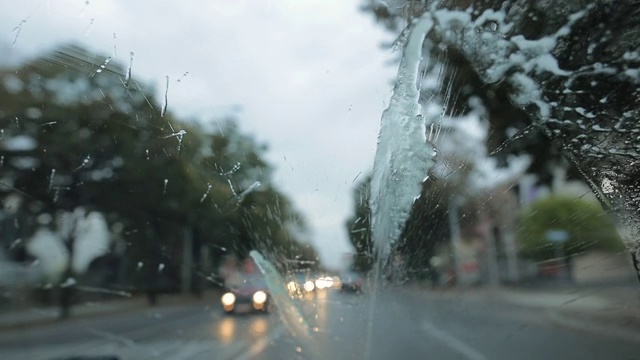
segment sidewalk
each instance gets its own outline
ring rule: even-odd
[[[492,295],[501,300],[518,305],[546,309],[550,319],[559,325],[600,334],[624,338],[628,340],[640,342],[640,284],[631,286],[593,287],[564,287],[531,289],[527,288],[499,288],[494,290]]]
[[[640,284],[634,281],[621,283],[604,283],[585,285],[557,285],[552,284],[529,286],[494,286],[433,288],[423,284],[413,286],[419,291],[427,291],[435,293],[442,297],[449,297],[453,300],[460,299],[498,304],[509,304],[539,310],[555,325],[569,327],[579,331],[584,331],[594,333],[598,335],[616,337],[640,344]]]
[[[135,296],[130,298],[116,299],[107,301],[89,302],[74,305],[71,309],[71,315],[67,321],[72,321],[76,319],[122,313],[146,308],[151,309],[154,307],[148,305],[146,296]],[[36,307],[14,311],[8,310],[0,313],[0,331],[19,328],[43,325],[61,321],[59,318],[59,308],[54,306],[48,307]],[[206,292],[199,298],[189,294],[172,294],[160,296],[157,306],[167,306],[212,301],[217,295],[219,291],[211,290]]]

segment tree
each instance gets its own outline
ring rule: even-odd
[[[245,256],[253,248],[267,248],[279,257],[297,250],[306,256],[313,256],[313,250],[297,243],[305,234],[304,221],[284,195],[270,184],[272,167],[262,160],[266,147],[240,131],[235,121],[230,120],[217,131],[205,131],[202,125],[178,120],[153,99],[153,90],[131,77],[129,71],[107,58],[94,55],[79,47],[71,45],[59,49],[18,68],[0,70],[0,127],[4,138],[0,154],[2,169],[0,195],[2,199],[19,196],[22,202],[14,218],[27,219],[19,225],[26,239],[41,226],[34,221],[39,215],[74,211],[79,208],[105,213],[111,224],[120,223],[126,247],[122,265],[131,277],[136,288],[147,292],[152,303],[159,291],[174,291],[183,280],[183,288],[194,288],[193,274],[200,274],[199,254],[204,246],[218,249],[212,261],[217,262],[223,249]],[[63,314],[68,309],[73,285],[62,289]],[[74,277],[71,267],[67,266],[62,282]],[[66,243],[70,253],[74,249],[72,235]]]
[[[304,219],[296,210],[288,197],[276,188],[270,181],[273,170],[270,164],[264,161],[262,153],[268,149],[266,145],[257,143],[253,138],[240,132],[237,123],[234,119],[226,119],[215,132],[206,135],[204,152],[196,160],[200,167],[212,170],[207,186],[211,186],[210,191],[217,190],[222,195],[217,198],[202,195],[199,207],[210,211],[198,213],[208,218],[198,221],[200,233],[215,234],[216,248],[230,249],[241,259],[246,258],[252,249],[258,249],[271,254],[286,263],[295,264],[283,260],[290,259],[319,262],[314,249],[304,239],[307,229]]]
[[[562,245],[563,255],[570,256],[582,253],[591,249],[597,249],[607,251],[620,251],[624,249],[623,243],[618,235],[613,221],[602,209],[598,203],[564,196],[551,196],[539,200],[533,203],[530,208],[526,210],[522,216],[519,238],[521,246],[521,254],[536,261],[550,260],[556,256],[556,245],[547,240],[546,233],[552,230],[560,230],[567,231],[570,239]]]
[[[354,215],[347,220],[345,224],[349,239],[355,250],[352,266],[353,270],[361,272],[366,272],[371,271],[375,257],[371,235],[371,210],[369,205],[371,176],[361,179],[354,189]]]
[[[441,179],[431,178],[423,184],[423,189],[420,197],[415,203],[403,230],[401,238],[396,249],[396,253],[400,254],[404,261],[403,267],[404,277],[409,279],[433,277],[437,275],[432,268],[430,260],[435,254],[437,245],[450,242],[451,234],[448,215],[449,203],[457,193],[454,185]]]
[[[540,131],[528,128],[530,121],[528,113],[511,102],[509,89],[498,83],[488,83],[477,73],[469,59],[455,45],[443,42],[439,33],[434,30],[429,35],[430,41],[425,42],[425,74],[432,73],[435,77],[421,86],[421,99],[429,106],[435,96],[439,101],[436,112],[454,118],[450,124],[455,126],[456,118],[464,119],[468,115],[476,110],[478,106],[482,107],[482,120],[490,123],[490,130],[485,140],[486,147],[490,152],[498,151],[492,155],[500,166],[505,165],[509,156],[527,154],[532,156],[529,172],[538,174],[540,184],[551,184],[553,166],[563,166],[560,150],[551,145],[551,141]],[[411,21],[430,10],[431,2],[411,0],[400,0],[387,3],[375,0],[366,0],[360,9],[373,15],[377,21],[389,31],[399,34],[397,39],[387,46],[394,48],[401,47],[406,38]],[[439,8],[464,8],[470,4],[466,1],[446,1]],[[517,142],[509,142],[507,146],[501,146],[515,133],[527,129]],[[489,1],[482,6],[493,8]],[[577,175],[574,170],[570,175]]]
[[[416,202],[404,227],[400,238],[392,250],[392,257],[398,255],[404,260],[401,269],[405,278],[424,278],[433,275],[429,260],[435,253],[436,247],[440,244],[448,242],[450,235],[448,212],[448,205],[454,195],[461,193],[461,188],[450,182],[432,177],[423,184],[422,194]],[[356,271],[368,272],[372,269],[374,261],[378,260],[374,250],[371,235],[371,211],[369,206],[371,177],[369,176],[360,181],[354,189],[354,215],[347,220],[345,224],[351,242],[355,250],[352,267]],[[468,198],[466,206],[462,210],[463,227],[469,226],[478,207],[471,206],[473,198]]]

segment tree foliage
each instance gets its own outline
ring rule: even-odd
[[[443,180],[431,178],[423,184],[422,194],[416,201],[402,233],[401,238],[396,248],[397,253],[401,254],[404,261],[404,270],[408,278],[423,278],[429,275],[430,265],[430,260],[434,255],[438,244],[445,243],[450,240],[450,227],[448,215],[450,202],[455,200],[457,193],[455,187]]]
[[[624,247],[612,220],[602,209],[598,203],[566,196],[551,196],[536,201],[524,213],[521,220],[522,224],[518,236],[521,248],[521,253],[525,256],[535,260],[547,260],[556,256],[556,245],[547,240],[546,233],[551,230],[558,230],[567,231],[570,239],[562,245],[564,254],[569,255],[577,254],[592,249],[597,249],[607,251],[623,251]]]
[[[435,254],[436,246],[441,243],[448,241],[450,235],[448,213],[448,205],[455,195],[460,195],[461,189],[441,179],[431,178],[423,184],[423,192],[416,202],[404,227],[399,241],[394,245],[393,254],[400,256],[403,260],[402,270],[407,278],[422,277],[429,272],[429,259]],[[355,252],[352,266],[354,270],[365,272],[371,270],[373,263],[376,259],[371,236],[371,212],[369,204],[371,176],[361,180],[354,189],[354,215],[347,220],[345,225]],[[473,207],[461,209],[464,218],[463,226],[472,219],[472,215],[477,208]]]
[[[371,270],[375,257],[371,234],[371,210],[369,205],[371,176],[367,176],[358,182],[353,192],[354,208],[354,215],[348,219],[345,224],[349,239],[355,251],[353,255],[352,269],[361,272],[367,272]]]
[[[442,84],[435,93],[426,87],[422,90],[421,99],[430,99],[435,96],[444,99],[442,113],[454,117],[461,117],[474,110],[473,103],[479,102],[484,109],[483,120],[490,122],[490,130],[486,142],[487,150],[492,151],[500,148],[502,150],[492,155],[503,165],[509,155],[532,154],[532,162],[528,171],[537,174],[541,184],[551,184],[553,166],[560,164],[566,166],[561,160],[561,151],[552,145],[551,141],[543,132],[530,130],[516,142],[512,142],[506,147],[501,147],[514,133],[528,127],[531,123],[528,112],[512,104],[509,98],[510,90],[501,83],[493,84],[485,82],[462,52],[453,45],[444,43],[438,41],[439,34],[428,34],[438,46],[430,47],[428,56],[438,61],[432,61],[428,66],[442,66],[439,80]],[[389,47],[402,46],[410,21],[427,11],[432,2],[409,0],[399,0],[388,4],[375,0],[366,0],[361,8],[364,12],[372,14],[376,21],[399,37]],[[469,6],[469,1],[447,1],[442,7],[456,8]],[[569,175],[576,176],[573,170]],[[492,4],[486,3],[487,9]]]
[[[178,284],[183,240],[192,235],[196,261],[201,247],[211,247],[215,267],[221,256],[232,253],[244,258],[250,249],[263,249],[276,256],[300,256],[316,261],[315,250],[298,242],[306,230],[303,218],[294,208],[288,198],[271,183],[272,166],[262,159],[267,147],[241,131],[233,118],[223,120],[214,132],[199,123],[178,119],[155,100],[152,88],[134,78],[120,65],[71,44],[17,67],[0,70],[0,125],[2,140],[0,148],[0,199],[18,195],[23,201],[16,217],[26,220],[19,224],[25,239],[40,226],[35,220],[39,216],[82,207],[104,213],[112,224],[120,223],[126,248],[123,257],[125,269],[140,286],[152,284],[164,276],[164,283]],[[3,239],[6,250],[13,239]]]

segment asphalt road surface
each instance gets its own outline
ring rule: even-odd
[[[106,316],[99,316],[17,330],[0,331],[0,359],[60,359],[73,356],[116,355],[123,359],[363,359],[640,359],[640,343],[606,334],[566,327],[551,319],[544,309],[515,305],[477,296],[471,291],[460,293],[396,288],[387,289],[374,298],[366,295],[346,294],[331,290],[319,293],[313,299],[297,300],[304,315],[302,326],[306,326],[311,334],[309,338],[293,337],[276,310],[269,315],[223,315],[216,298],[204,303],[163,306]]]

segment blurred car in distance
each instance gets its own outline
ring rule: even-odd
[[[287,289],[291,297],[298,298],[302,298],[315,292],[316,288],[314,280],[311,275],[307,272],[300,272],[290,276],[290,279],[287,283]]]
[[[340,284],[341,282],[340,289],[344,292],[350,292],[361,293],[364,285],[364,280],[363,276],[357,273],[353,272],[345,272],[340,277]]]
[[[334,280],[332,277],[328,276],[318,277],[314,282],[315,288],[320,289],[328,289],[334,287]]]

